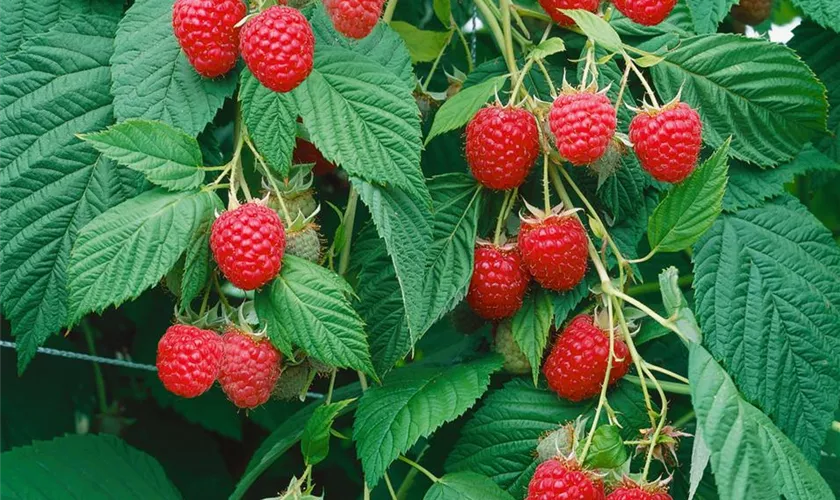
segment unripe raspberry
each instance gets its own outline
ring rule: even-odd
[[[167,390],[181,397],[190,398],[196,397],[208,390],[219,375],[223,356],[223,348],[221,338],[215,332],[188,325],[179,324],[169,327],[158,343],[156,363],[159,378]]]
[[[650,26],[656,25],[662,22],[670,13],[676,4],[676,0],[613,0],[614,4],[619,11],[633,21],[639,24]]]
[[[247,67],[262,85],[276,92],[287,92],[292,90],[305,80],[312,70],[314,53],[314,36],[308,20],[298,11],[289,7],[276,5],[267,9],[248,21],[242,29],[240,40],[240,48]]]
[[[213,78],[225,74],[235,66],[239,53],[239,28],[234,26],[246,15],[246,5],[240,0],[175,0],[172,22],[174,34],[179,44],[184,51],[188,60],[198,73],[204,77]]]
[[[475,248],[474,268],[466,299],[471,308],[480,316],[489,320],[497,320],[512,316],[521,306],[530,278],[522,263],[521,257],[514,245],[499,246],[479,242]]]
[[[467,126],[466,137],[466,157],[473,176],[483,185],[491,189],[504,190],[515,188],[523,183],[539,154],[539,134],[536,121],[533,115],[524,109],[494,105],[483,108],[476,113]]]
[[[592,317],[587,315],[579,315],[572,320],[557,338],[552,349],[543,366],[543,372],[551,389],[561,397],[573,401],[579,401],[597,396],[601,390],[608,365],[609,351],[609,334],[595,325]],[[629,351],[626,344],[620,338],[614,338],[612,367],[609,378],[609,385],[614,384],[626,374],[631,363]]]
[[[616,126],[616,112],[606,95],[587,90],[583,91],[569,90],[561,93],[553,102],[549,116],[549,123],[559,154],[574,165],[580,166],[594,162],[605,153],[615,132]]]
[[[301,400],[308,389],[311,378],[311,369],[308,363],[303,363],[298,365],[286,367],[282,372],[277,383],[272,392],[273,397],[284,401]]]
[[[252,202],[221,214],[214,222],[211,228],[210,245],[214,258],[223,274],[232,284],[244,290],[253,290],[261,287],[273,279],[280,270],[285,249],[285,232],[281,221],[276,212],[267,207]]]
[[[582,224],[572,215],[553,213],[549,215],[522,219],[518,240],[518,247],[524,263],[530,273],[543,288],[558,291],[567,291],[575,287],[585,276],[588,264],[588,237]]]
[[[291,255],[305,259],[315,263],[319,263],[323,254],[322,243],[322,238],[319,232],[319,225],[312,223],[307,223],[301,229],[288,230],[286,234],[286,254]]]
[[[228,397],[238,408],[254,408],[263,404],[269,399],[280,375],[282,356],[266,338],[259,338],[232,328],[227,331],[222,337],[224,348],[224,357],[219,375],[219,381],[223,390]]]
[[[494,352],[501,354],[504,360],[503,369],[509,373],[518,375],[531,373],[531,365],[527,358],[514,340],[510,320],[505,320],[498,324],[496,328],[493,348]]]
[[[645,109],[634,117],[630,124],[629,137],[642,167],[656,179],[660,181],[676,183],[686,178],[695,168],[702,145],[702,124],[698,113],[686,104],[681,102],[673,102],[659,109]]]
[[[760,24],[769,18],[772,10],[773,0],[741,0],[738,4],[732,7],[731,14],[735,19],[745,24],[753,25],[754,26]]]
[[[324,6],[337,31],[350,38],[360,39],[366,37],[374,29],[382,11],[384,0],[324,0]]]
[[[542,7],[557,24],[564,26],[569,26],[574,24],[574,20],[560,12],[560,9],[581,9],[596,13],[601,0],[538,0]]]
[[[605,500],[603,482],[594,474],[583,469],[574,461],[555,458],[541,463],[537,468],[529,484],[527,500]]]

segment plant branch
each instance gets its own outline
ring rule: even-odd
[[[103,375],[99,363],[93,361],[92,365],[93,367],[95,383],[100,413],[105,414],[108,410],[106,391]],[[97,356],[93,336],[93,331],[87,319],[83,319],[79,325],[82,330],[90,356]]]
[[[393,17],[397,4],[397,0],[389,0],[385,8],[383,13],[382,20],[386,23],[390,23]]]
[[[419,464],[408,458],[403,455],[399,455],[398,459],[418,470],[421,474],[422,473],[434,483],[440,482],[440,479]]]

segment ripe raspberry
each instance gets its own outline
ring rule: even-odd
[[[518,240],[518,246],[522,259],[531,275],[544,288],[559,291],[571,290],[584,278],[588,264],[588,241],[586,231],[580,222],[569,214],[553,213],[549,215],[522,219]]]
[[[298,11],[289,7],[276,5],[267,9],[248,21],[242,29],[240,44],[242,55],[248,68],[262,85],[276,92],[287,92],[292,90],[305,80],[312,70],[314,51],[314,36],[308,20]]]
[[[619,11],[633,21],[641,25],[650,26],[656,25],[662,22],[670,13],[676,4],[676,0],[613,0],[614,4]]]
[[[732,7],[731,14],[735,19],[743,23],[755,26],[763,22],[768,19],[772,10],[773,0],[741,0],[738,4]]]
[[[272,280],[280,270],[285,248],[285,232],[281,221],[276,212],[264,206],[252,202],[221,214],[214,222],[211,228],[210,245],[214,258],[225,277],[236,286],[244,290],[257,289]]]
[[[624,479],[620,485],[607,496],[607,500],[673,500],[667,491],[667,487],[656,484],[648,484],[640,485],[629,479]]]
[[[569,26],[574,24],[574,20],[567,16],[561,13],[559,9],[581,9],[596,13],[601,0],[538,0],[542,7],[557,24],[564,26]]]
[[[311,143],[302,139],[298,138],[296,144],[293,154],[293,163],[298,164],[303,164],[314,163],[312,170],[313,174],[317,176],[327,175],[336,169],[336,165],[326,160],[319,150]]]
[[[533,115],[524,109],[494,105],[483,108],[476,113],[467,126],[466,137],[466,157],[473,175],[481,184],[491,189],[504,190],[515,188],[523,183],[539,154],[539,138],[537,124]]]
[[[702,144],[702,124],[698,113],[685,103],[675,102],[661,108],[642,111],[633,118],[630,125],[629,136],[642,167],[656,179],[660,181],[675,183],[682,181],[694,170]]]
[[[549,387],[561,397],[576,402],[596,396],[600,393],[607,367],[607,360],[609,356],[609,334],[595,325],[592,317],[587,315],[579,315],[572,320],[557,338],[543,368]],[[609,380],[610,386],[627,374],[631,361],[627,346],[621,339],[614,338],[614,355]]]
[[[584,91],[571,90],[562,92],[553,103],[549,116],[549,123],[551,131],[555,137],[556,146],[561,155],[572,164],[577,166],[589,164],[597,160],[605,153],[615,132],[616,124],[616,112],[606,95],[588,90]]]
[[[205,77],[212,78],[225,74],[235,66],[239,53],[239,28],[234,26],[246,15],[246,5],[240,0],[175,0],[172,21],[174,34],[196,72]]]
[[[326,11],[330,17],[336,30],[349,38],[361,39],[367,36],[374,28],[382,12],[384,0],[323,0]]]
[[[514,245],[497,246],[487,243],[479,242],[475,248],[474,270],[471,279],[467,296],[467,301],[471,308],[480,316],[489,320],[497,320],[512,316],[521,306],[530,278],[522,263],[519,253]]]
[[[198,328],[190,325],[177,324],[168,328],[158,343],[156,363],[159,378],[167,390],[179,396],[187,398],[197,397],[209,389],[219,375],[223,356],[223,348],[221,338],[215,332]]]
[[[603,500],[605,496],[603,483],[597,476],[582,469],[576,462],[559,459],[551,459],[542,463],[537,467],[528,487],[527,500]]]
[[[308,260],[314,263],[319,263],[323,254],[322,247],[322,238],[319,232],[319,226],[314,223],[307,223],[300,229],[295,228],[288,230],[286,234],[286,248],[285,253]]]
[[[514,340],[510,320],[502,321],[496,328],[495,339],[493,346],[493,351],[500,354],[504,357],[503,369],[509,373],[518,375],[531,373],[531,366],[527,358]]]
[[[224,347],[224,358],[219,375],[219,381],[224,392],[235,405],[241,408],[254,408],[264,403],[269,399],[281,372],[282,356],[266,338],[259,338],[232,328],[222,336]]]

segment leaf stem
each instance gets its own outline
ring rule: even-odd
[[[643,360],[639,354],[634,343],[620,304],[615,296],[609,298],[614,304],[616,314],[619,320],[619,325],[623,334],[625,343],[630,351],[631,357],[639,377],[646,408],[650,419],[651,425],[655,425],[655,421],[654,417],[657,413],[653,407],[648,390],[647,382],[644,378],[643,365]],[[623,378],[627,379],[629,376],[627,375]]]
[[[663,390],[674,394],[685,395],[691,395],[690,386],[681,383],[661,381],[659,383]],[[631,375],[625,375],[624,379],[638,386],[643,387],[655,388],[655,384],[646,380],[645,379],[644,385],[639,377]]]
[[[448,37],[445,43],[442,47],[434,61],[426,78],[421,85],[421,91],[425,93],[435,73],[439,63],[442,57],[449,45],[455,30],[450,29]]]
[[[607,366],[603,380],[598,403],[593,422],[587,436],[580,458],[580,463],[583,464],[589,450],[600,419],[600,415],[603,408],[607,401],[606,395],[609,384],[609,379],[615,354],[614,346],[615,344],[615,331],[613,313],[613,302],[608,300],[609,328],[609,353]]]
[[[325,405],[329,405],[331,403],[333,394],[336,377],[337,369],[333,367],[330,374],[330,380],[328,389],[327,393],[325,397]]]
[[[651,100],[652,106],[658,107],[658,102],[654,92],[647,81],[644,76],[641,72],[636,66],[634,61],[630,57],[625,54],[625,62],[629,65],[631,69],[636,75],[639,78],[640,82],[645,89]]]
[[[387,472],[384,475],[384,477],[385,483],[389,493],[391,499],[393,500],[397,500],[397,497],[389,476]]]
[[[621,299],[637,308],[666,328],[677,334],[681,339],[687,343],[689,342],[686,336],[669,320],[664,318],[646,305],[634,298],[616,289],[610,284],[603,292]]]
[[[648,369],[652,371],[658,372],[673,378],[685,384],[689,384],[688,378],[656,365],[649,363],[646,360],[643,365]]]
[[[397,0],[389,0],[385,8],[383,13],[382,20],[386,23],[390,23],[393,17],[397,4]]]
[[[472,72],[474,68],[473,57],[469,44],[466,39],[461,28],[457,24],[454,18],[454,16],[450,15],[450,22],[452,27],[456,32],[463,47],[464,48],[467,61],[468,69],[468,73]]]
[[[343,276],[346,272],[348,268],[350,259],[350,251],[354,227],[356,210],[358,199],[358,192],[351,186],[348,196],[348,200],[343,219],[344,227],[345,241],[339,259],[338,274]]]
[[[399,455],[398,459],[406,463],[416,469],[422,473],[434,483],[440,482],[440,479],[429,471],[423,467],[419,464],[408,458],[403,455]]]
[[[663,389],[662,383],[660,383],[646,367],[643,367],[655,386],[661,400],[661,405],[660,418],[653,435],[651,438],[651,444],[648,450],[644,467],[642,474],[643,479],[647,479],[649,470],[652,460],[654,451],[667,417],[668,406],[668,402]]]
[[[616,112],[618,112],[622,102],[623,95],[626,89],[631,69],[629,65],[626,64],[622,77],[615,105]]]
[[[498,246],[500,241],[504,220],[507,218],[507,207],[513,191],[509,190],[505,192],[504,197],[501,205],[494,233],[494,239],[493,241],[494,245]]]
[[[659,282],[652,282],[644,283],[628,287],[625,291],[628,295],[635,296],[658,292],[660,291]],[[692,273],[679,277],[677,283],[680,288],[690,288],[693,282],[694,276]]]

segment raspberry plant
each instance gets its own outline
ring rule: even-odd
[[[840,267],[838,189],[840,166],[840,6],[833,0],[254,0],[0,1],[3,21],[0,74],[0,276],[4,339],[17,348],[3,350],[2,496],[11,498],[122,497],[158,498],[597,499],[831,499],[840,491]],[[795,19],[801,21],[783,44],[773,34]]]

